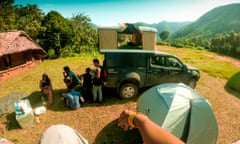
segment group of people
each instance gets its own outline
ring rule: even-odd
[[[95,69],[86,68],[85,73],[80,75],[76,75],[73,71],[72,72],[69,66],[64,66],[63,69],[64,70],[63,75],[64,79],[63,80],[67,88],[68,92],[62,94],[64,98],[65,104],[71,108],[72,109],[76,109],[80,107],[81,103],[83,103],[86,101],[91,101],[96,102],[97,100],[100,104],[101,103],[103,99],[102,88],[102,81],[101,74],[102,68],[98,59],[93,59],[93,63],[95,67]],[[47,95],[48,103],[50,106],[53,102],[53,90],[52,86],[51,81],[47,74],[43,74],[39,86],[42,92]]]
[[[98,102],[102,102],[103,97],[102,94],[102,81],[101,74],[102,68],[100,64],[98,59],[94,59],[93,62],[95,69],[86,68],[85,73],[81,75],[77,75],[67,66],[63,67],[64,73],[63,71],[64,82],[69,92],[62,94],[65,100],[65,104],[72,109],[76,109],[80,107],[80,103],[84,103],[86,99],[87,100],[91,100],[96,103],[98,96]],[[143,139],[144,143],[148,144],[157,143],[155,144],[175,143],[182,144],[183,142],[179,139],[170,133],[166,131],[153,122],[146,116],[140,113],[135,112],[127,110],[124,110],[120,115],[118,122],[118,126],[126,130],[136,128],[138,128]],[[65,125],[53,125],[46,130],[43,134],[39,142],[40,144],[64,143],[88,144],[88,141],[83,137],[77,131],[72,128]],[[39,84],[42,92],[48,96],[48,104],[53,104],[53,90],[52,86],[51,81],[47,74],[43,74]],[[81,93],[78,88],[82,82],[82,87],[83,97]]]

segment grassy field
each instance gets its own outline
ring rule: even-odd
[[[112,90],[105,91],[103,104],[88,103],[78,110],[73,111],[66,108],[61,100],[61,93],[65,91],[65,86],[63,82],[62,70],[63,66],[68,65],[76,73],[83,74],[85,67],[93,67],[92,63],[92,59],[96,57],[102,60],[102,56],[97,54],[93,55],[83,55],[80,57],[59,59],[55,60],[47,60],[40,64],[39,66],[17,76],[7,80],[1,84],[0,91],[0,98],[13,92],[23,92],[32,97],[39,98],[39,101],[34,101],[33,107],[37,106],[41,104],[40,99],[41,93],[40,93],[38,84],[41,77],[42,73],[48,73],[52,81],[54,89],[54,104],[50,106],[45,114],[40,116],[40,123],[24,129],[20,129],[14,119],[14,113],[7,114],[0,119],[2,127],[0,135],[13,141],[17,144],[32,144],[37,143],[41,135],[45,129],[54,124],[60,124],[58,123],[69,125],[77,130],[92,143],[99,144],[105,142],[109,143],[113,141],[119,144],[122,143],[126,144],[141,143],[137,130],[126,132],[117,127],[116,120],[123,109],[130,109],[135,110],[137,99],[134,99],[130,101],[120,100]],[[185,62],[193,66],[198,67],[201,71],[201,77],[197,85],[196,90],[206,98],[208,99],[212,106],[218,122],[219,130],[218,144],[228,144],[240,138],[240,99],[240,94],[226,89],[224,88],[228,78],[240,70],[230,62],[219,59],[216,58],[216,54],[203,51],[188,49],[177,49],[166,47],[159,47],[159,50],[170,52],[180,57]]]

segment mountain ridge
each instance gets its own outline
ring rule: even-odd
[[[209,11],[203,15],[198,19],[190,24],[182,28],[171,36],[174,38],[191,37],[196,37],[196,36],[200,37],[211,38],[220,33],[222,34],[227,33],[230,31],[240,32],[240,3],[233,3],[235,4],[231,4],[217,7]]]

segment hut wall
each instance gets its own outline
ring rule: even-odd
[[[26,56],[25,58],[24,53],[14,53],[16,54],[12,54],[11,57],[11,61],[13,66],[21,65],[22,64],[26,63]]]
[[[6,69],[6,66],[4,62],[4,58],[2,57],[0,57],[0,70],[2,70]]]

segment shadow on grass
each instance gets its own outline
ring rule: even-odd
[[[132,101],[136,102],[138,98],[138,97],[128,100],[123,100],[118,97],[115,89],[103,89],[103,101],[101,104],[97,102],[94,103],[90,101],[91,102],[86,102],[83,104],[81,104],[85,107],[89,107],[106,106],[116,104],[122,104],[126,103],[130,101]],[[62,99],[62,93],[67,92],[66,89],[55,89],[54,92],[54,101],[53,105],[48,106],[47,108],[52,110],[55,111],[70,111],[70,109],[69,108],[65,106],[64,102]],[[42,93],[40,92],[35,92],[31,94],[29,98],[33,108],[37,106],[42,105],[42,103],[41,99]]]
[[[7,119],[6,124],[6,129],[10,131],[10,130],[19,129],[20,129],[20,127],[17,122],[15,116],[15,112],[13,112],[6,115],[6,121]]]
[[[104,88],[103,93],[104,98],[102,103],[101,104],[97,103],[84,103],[83,106],[85,107],[89,107],[104,106],[116,104],[121,104],[126,103],[130,101],[137,101],[138,97],[134,98],[130,100],[121,100],[116,94],[116,90],[112,89],[105,89]],[[64,102],[62,99],[62,93],[67,92],[66,89],[54,89],[54,101],[53,105],[47,106],[47,110],[48,109],[55,111],[72,111],[66,106],[65,106]],[[39,91],[34,91],[36,92],[32,92],[29,96],[23,98],[28,98],[30,102],[33,109],[39,106],[42,106],[43,104],[42,98],[43,94],[43,93]],[[8,130],[19,129],[20,127],[17,122],[15,116],[15,112],[11,112],[11,113],[6,114],[6,120],[7,118],[6,125],[6,129]],[[110,134],[114,132],[114,129],[117,129],[115,125],[116,125],[115,122],[111,122],[105,129],[104,127],[103,133],[106,133],[106,135],[112,135]],[[117,130],[117,132],[121,131],[122,134],[123,132],[122,130]],[[140,95],[142,92],[144,91],[140,91]],[[116,138],[118,137],[116,134]],[[125,132],[124,136],[126,134]]]
[[[117,119],[111,122],[102,129],[96,137],[95,142],[94,140],[93,144],[138,144],[143,143],[141,137],[141,136],[138,130],[136,129],[131,130],[127,131],[125,131],[121,128],[117,126]]]

